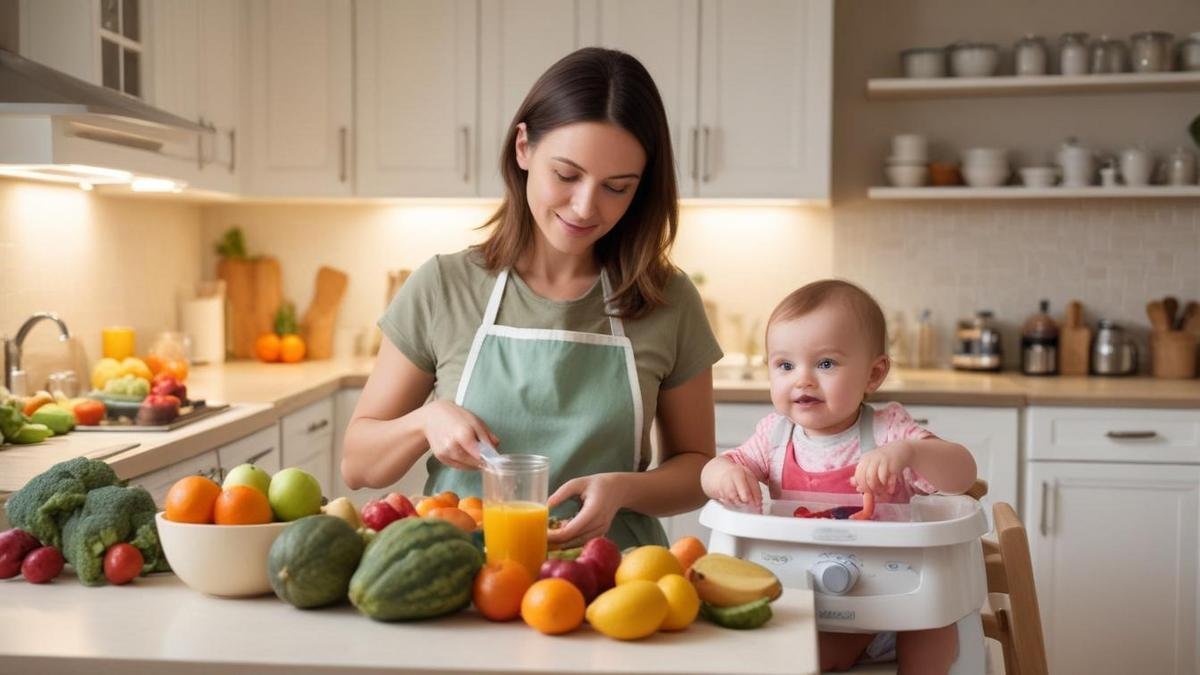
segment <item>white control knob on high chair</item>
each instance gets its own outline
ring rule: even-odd
[[[819,559],[810,569],[816,590],[827,594],[840,595],[847,593],[854,587],[860,577],[860,567],[854,559],[842,556]]]

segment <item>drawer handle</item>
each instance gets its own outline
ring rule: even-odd
[[[928,418],[914,418],[913,421],[916,424],[920,426],[926,426],[930,423]]]
[[[1158,432],[1151,430],[1145,431],[1110,431],[1106,432],[1106,436],[1113,439],[1123,440],[1128,439],[1149,439],[1157,437]]]
[[[327,419],[322,419],[312,423],[307,427],[306,433],[312,433],[326,427],[329,423]]]
[[[255,464],[257,461],[270,454],[274,451],[274,448],[269,448],[249,457],[246,461],[246,463],[251,464]]]
[[[1047,537],[1047,519],[1048,503],[1047,496],[1049,485],[1047,481],[1042,481],[1041,486],[1041,501],[1040,520],[1039,527],[1042,537]]]

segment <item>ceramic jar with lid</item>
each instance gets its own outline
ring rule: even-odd
[[[1200,71],[1200,32],[1193,33],[1185,40],[1180,43],[1179,50],[1179,60],[1180,66],[1183,70],[1192,71]]]
[[[1096,160],[1094,152],[1089,148],[1083,146],[1074,138],[1070,138],[1060,146],[1057,156],[1062,175],[1062,184],[1067,187],[1083,187],[1093,184],[1096,171]]]
[[[927,47],[923,48],[912,48],[901,51],[901,59],[904,76],[910,78],[938,78],[946,76],[946,50],[940,47]]]
[[[1132,35],[1130,39],[1132,65],[1134,72],[1163,72],[1172,70],[1172,46],[1173,34],[1159,31],[1147,31]]]
[[[981,43],[959,42],[949,47],[951,74],[956,77],[988,77],[995,74],[999,59],[999,49],[997,45],[992,43]]]
[[[1123,41],[1103,35],[1091,43],[1090,60],[1090,72],[1094,74],[1111,73],[1120,73],[1128,71],[1128,51]]]
[[[1087,42],[1088,33],[1067,33],[1062,35],[1060,39],[1059,68],[1061,74],[1066,76],[1083,75],[1088,73],[1089,57]]]
[[[1167,169],[1168,184],[1179,186],[1197,184],[1197,163],[1196,156],[1186,148],[1178,146],[1168,158]]]
[[[1014,48],[1015,73],[1019,76],[1032,76],[1045,75],[1047,71],[1048,52],[1045,41],[1042,37],[1030,34],[1025,36],[1018,40]]]

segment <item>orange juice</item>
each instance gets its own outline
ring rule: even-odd
[[[120,361],[135,354],[135,333],[132,327],[114,326],[102,328],[102,355],[107,358],[112,358]]]
[[[508,559],[516,560],[529,570],[535,580],[547,555],[548,509],[546,505],[532,502],[485,502],[483,510],[483,530],[488,563]]]

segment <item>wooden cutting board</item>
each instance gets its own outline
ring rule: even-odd
[[[338,310],[348,284],[348,277],[345,273],[330,267],[323,266],[318,270],[313,299],[301,322],[301,330],[306,343],[306,357],[310,359],[329,359],[333,354],[333,336]]]
[[[396,294],[411,275],[412,271],[408,269],[401,269],[387,272],[388,279],[384,305],[385,312],[390,305]],[[382,341],[382,333],[376,325],[371,332],[371,341],[368,347],[367,353],[372,356],[377,355]]]
[[[1087,375],[1089,371],[1090,355],[1090,347],[1092,332],[1083,322],[1083,312],[1082,303],[1073,299],[1067,306],[1064,324],[1060,332],[1060,374],[1080,376]]]
[[[227,349],[234,358],[254,358],[254,342],[262,333],[272,331],[274,316],[282,300],[281,272],[278,260],[268,257],[252,259],[223,258],[218,262],[217,275],[226,283],[226,315]]]

